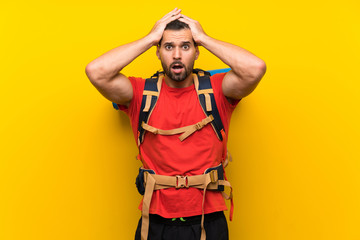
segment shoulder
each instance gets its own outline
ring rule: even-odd
[[[220,105],[226,106],[226,107],[231,109],[235,108],[241,99],[237,100],[228,98],[224,95],[222,87],[223,80],[226,74],[226,72],[224,73],[219,73],[215,74],[210,77],[212,86],[217,103],[219,100],[222,104]]]
[[[141,77],[139,77],[129,76],[128,78],[133,86],[135,86],[139,87],[144,86],[145,82],[146,79],[145,79]]]
[[[129,76],[128,78],[132,86],[133,92],[133,96],[129,104],[125,105],[122,105],[118,104],[119,109],[124,111],[127,112],[129,108],[130,108],[138,103],[143,93],[145,82],[146,79],[139,77]]]
[[[221,88],[222,82],[224,78],[226,73],[218,73],[216,74],[215,74],[210,77],[212,86],[214,88]]]
[[[135,77],[131,76],[129,77],[128,77],[131,84],[133,88],[134,94],[135,95],[142,94],[142,92],[143,92],[146,79],[145,79],[141,77]]]

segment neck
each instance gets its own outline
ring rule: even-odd
[[[176,88],[183,88],[191,86],[193,83],[193,75],[191,74],[184,80],[179,82],[179,81],[172,80],[172,79],[165,74],[164,79],[166,83],[169,87]]]

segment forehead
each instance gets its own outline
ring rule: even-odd
[[[165,30],[163,34],[163,37],[162,42],[164,43],[168,42],[177,43],[188,42],[192,42],[193,40],[192,34],[190,29],[182,29],[180,30]]]

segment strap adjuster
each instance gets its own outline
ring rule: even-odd
[[[211,183],[216,183],[218,180],[218,175],[217,170],[213,170],[209,172],[210,177],[211,181]]]
[[[198,130],[202,129],[204,126],[205,125],[201,122],[199,122],[195,124],[195,129]]]
[[[189,185],[188,176],[185,176],[177,175],[176,178],[175,188],[177,189],[187,187],[185,188],[189,188]]]

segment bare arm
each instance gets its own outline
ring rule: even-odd
[[[225,96],[231,99],[240,99],[250,94],[254,90],[266,71],[266,67],[265,62],[248,51],[238,46],[215,39],[207,35],[203,30],[199,22],[192,19],[186,16],[182,15],[182,18],[178,19],[189,25],[195,42],[204,47],[211,52],[226,64],[231,67],[232,70],[225,75],[222,86],[223,92]]]
[[[157,44],[160,40],[167,23],[179,18],[181,10],[179,9],[174,9],[174,10],[165,15],[163,18],[157,21],[150,33],[143,38],[133,42],[120,46],[109,51],[94,60],[87,65],[85,70],[88,77],[91,82],[103,96],[113,102],[120,104],[128,105],[132,99],[133,93],[132,86],[128,78],[120,72],[123,68],[132,62],[136,58],[153,46]]]

